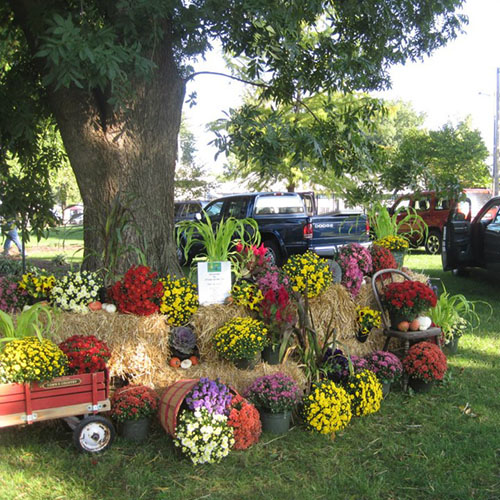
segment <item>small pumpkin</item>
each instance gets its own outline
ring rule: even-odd
[[[189,358],[193,366],[194,366],[200,363],[199,362],[199,361],[197,357],[196,356],[192,356]]]
[[[416,331],[420,330],[420,323],[418,317],[410,322],[409,327],[410,331]]]
[[[427,316],[420,316],[417,318],[419,321],[421,330],[426,330],[432,326],[433,324],[431,318]]]
[[[406,332],[408,331],[410,327],[410,323],[407,321],[405,320],[398,323],[397,328],[399,331]]]
[[[92,311],[102,310],[102,303],[99,301],[93,301],[88,304],[88,308]]]
[[[177,357],[172,357],[170,360],[169,365],[174,368],[180,368],[181,364],[181,360]]]

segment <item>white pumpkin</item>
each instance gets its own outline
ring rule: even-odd
[[[180,366],[182,367],[180,368],[186,369],[190,368],[192,365],[192,361],[190,359],[186,359],[182,361]]]
[[[430,318],[426,316],[419,316],[417,319],[419,323],[420,327],[420,330],[426,330],[431,326],[432,322],[431,318]]]

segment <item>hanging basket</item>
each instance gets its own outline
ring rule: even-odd
[[[161,396],[160,401],[160,421],[162,426],[170,436],[175,437],[175,433],[177,421],[177,416],[180,408],[185,398],[193,388],[199,381],[199,379],[184,379],[176,382],[165,390]]]

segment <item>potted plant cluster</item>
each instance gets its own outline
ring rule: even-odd
[[[169,339],[171,353],[170,366],[179,367],[184,362],[184,368],[188,368],[192,365],[197,363],[198,359],[196,355],[196,350],[197,338],[191,327],[187,326],[179,326],[171,329]]]
[[[384,397],[390,392],[391,386],[394,382],[401,378],[403,371],[403,367],[401,362],[397,356],[391,352],[378,350],[379,351],[374,351],[366,355],[367,365],[368,369],[372,371],[377,377],[381,383]]]
[[[492,313],[491,306],[485,302],[481,301],[469,301],[464,295],[460,294],[451,295],[443,285],[443,292],[439,295],[435,307],[428,312],[429,316],[433,323],[441,328],[444,339],[444,349],[447,354],[454,354],[457,352],[459,339],[467,330],[473,330],[479,327],[480,322],[480,318],[475,309],[476,305],[480,303],[489,307]]]
[[[362,307],[358,305],[357,310],[358,330],[356,336],[357,340],[362,343],[366,342],[370,333],[373,328],[380,328],[382,323],[381,320],[381,315],[380,311],[374,310],[367,306]]]
[[[352,243],[342,247],[335,256],[335,260],[339,265],[342,271],[342,277],[341,282],[349,291],[353,297],[357,296],[362,285],[364,276],[371,274],[372,270],[372,258],[369,250],[356,243]]]
[[[122,436],[129,440],[137,442],[143,442],[148,436],[151,418],[157,413],[159,398],[155,391],[144,385],[129,385],[117,389],[113,395],[111,401],[111,415],[120,425],[119,429]]]
[[[247,449],[258,442],[262,431],[262,426],[259,413],[255,406],[240,395],[234,395],[231,401],[228,419],[228,425],[233,428],[234,440],[234,449],[239,450]]]
[[[231,410],[232,395],[229,387],[217,380],[201,378],[192,388],[185,398],[178,416],[174,412],[170,416],[176,419],[174,445],[195,464],[211,463],[218,462],[228,455],[235,444],[234,429],[228,422],[228,416]],[[162,402],[169,398],[170,392],[168,388],[162,398]]]
[[[352,418],[351,397],[343,387],[330,380],[326,380],[320,382],[314,383],[310,393],[303,398],[302,416],[308,430],[317,433],[329,435],[333,438],[337,432],[342,430],[348,425]]]
[[[245,369],[253,367],[258,360],[263,349],[270,343],[267,334],[267,329],[262,321],[248,317],[237,317],[230,320],[217,330],[213,338],[215,349],[222,358],[232,361],[238,368]]]
[[[64,311],[68,311],[80,313],[84,313],[88,312],[88,304],[98,300],[103,281],[97,273],[87,271],[75,272],[69,271],[68,273],[57,280],[51,290],[51,300],[53,305]]]
[[[107,363],[111,357],[111,353],[106,343],[93,335],[87,336],[73,335],[59,344],[59,348],[65,353],[68,359],[68,370],[70,374],[93,373],[105,370]]]
[[[437,345],[429,342],[420,342],[411,346],[407,354],[403,360],[403,365],[404,369],[409,376],[409,384],[416,392],[427,392],[431,390],[435,382],[443,379],[447,369],[447,363],[446,356]]]
[[[332,274],[326,260],[320,257],[315,253],[307,250],[303,255],[292,255],[283,267],[283,270],[289,278],[292,290],[303,295],[307,290],[307,297],[310,298],[318,296],[329,287],[333,280]]]
[[[26,302],[27,294],[26,290],[20,288],[17,279],[13,279],[6,276],[0,276],[0,311],[3,311],[7,313],[12,313],[22,308]]]
[[[299,401],[301,397],[301,392],[296,382],[285,374],[279,372],[272,374],[257,378],[245,391],[245,397],[259,409],[263,430],[269,432],[279,434],[288,432],[292,411]]]
[[[169,324],[173,326],[181,326],[186,325],[192,316],[197,310],[199,305],[197,287],[187,278],[183,277],[179,278],[168,275],[166,278],[161,278],[160,281],[163,285],[164,290],[161,299],[159,312],[165,315]]]
[[[413,327],[410,323],[423,313],[436,306],[437,298],[433,290],[427,285],[421,282],[412,280],[405,280],[400,282],[389,283],[386,287],[384,295],[382,299],[389,313],[391,320],[391,325],[400,330],[407,331],[408,329],[419,330],[420,326],[418,321]]]

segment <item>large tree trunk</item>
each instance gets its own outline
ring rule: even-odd
[[[156,48],[156,61],[158,69],[147,83],[139,82],[133,84],[135,94],[129,110],[119,116],[112,116],[104,100],[97,93],[93,95],[74,88],[55,91],[50,95],[52,108],[60,129],[63,140],[80,189],[85,208],[84,217],[85,268],[96,269],[103,266],[104,241],[102,232],[110,209],[118,193],[122,202],[127,201],[135,225],[129,225],[124,245],[141,249],[143,238],[148,266],[163,274],[179,272],[175,251],[173,199],[174,201],[174,177],[177,154],[177,143],[185,90],[185,85],[178,72],[169,46],[166,42],[162,48]],[[138,262],[137,254],[131,251],[121,261],[119,270],[123,271],[130,265]]]

